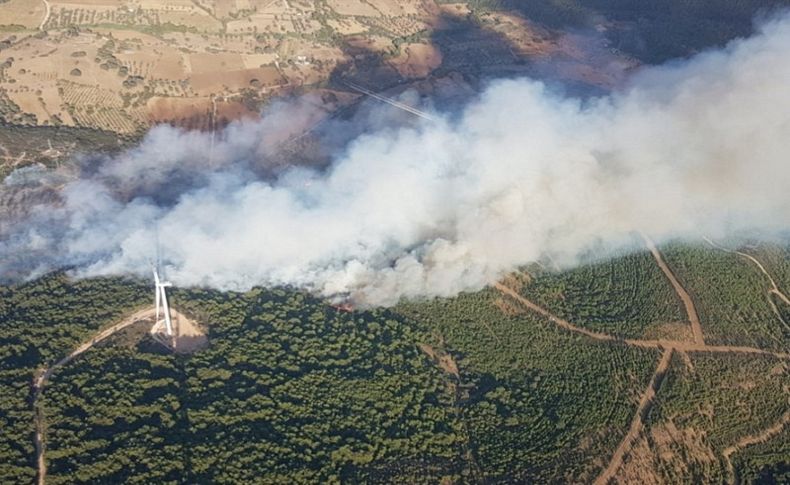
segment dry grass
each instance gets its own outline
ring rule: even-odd
[[[344,35],[350,35],[367,32],[369,27],[353,18],[348,18],[332,19],[328,20],[328,25],[339,34]]]
[[[277,59],[277,55],[272,53],[273,54],[248,54],[242,55],[243,65],[245,69],[252,69],[274,64]]]
[[[45,10],[44,3],[39,0],[9,0],[8,2],[0,3],[0,25],[20,25],[29,28],[37,28],[45,15]]]
[[[191,54],[189,57],[189,74],[194,74],[217,73],[219,70],[223,72],[244,69],[244,63],[241,54],[227,53],[217,54],[201,53],[199,54]]]
[[[421,3],[417,0],[402,0],[398,1],[386,0],[367,0],[367,2],[384,15],[389,16],[417,15],[421,9]]]
[[[341,15],[348,16],[373,17],[379,17],[382,13],[369,3],[362,0],[328,0],[329,6],[337,13]]]
[[[191,84],[196,93],[204,95],[226,92],[237,92],[243,89],[250,88],[256,80],[263,86],[268,87],[275,87],[285,84],[286,80],[282,77],[277,69],[272,67],[263,67],[254,69],[243,69],[197,73],[192,75],[191,80]]]
[[[157,18],[160,23],[171,23],[175,25],[182,25],[196,29],[202,32],[219,32],[222,28],[222,22],[210,16],[202,10],[196,8],[190,12],[170,11],[161,11],[157,12]]]

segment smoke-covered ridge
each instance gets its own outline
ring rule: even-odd
[[[62,189],[62,204],[37,206],[25,220],[0,230],[0,275],[13,273],[23,265],[28,276],[68,265],[78,276],[147,272],[159,246],[173,283],[242,290],[257,285],[296,285],[330,296],[345,295],[368,305],[390,305],[402,297],[446,296],[485,286],[515,267],[550,254],[564,264],[571,264],[590,246],[613,247],[628,241],[633,230],[642,230],[658,240],[704,234],[719,238],[740,230],[774,235],[790,227],[790,15],[765,23],[755,36],[681,62],[643,69],[622,89],[605,97],[585,101],[556,95],[539,82],[528,79],[495,81],[457,116],[432,115],[439,121],[379,127],[347,143],[333,155],[330,167],[319,170],[295,167],[268,179],[256,168],[266,164],[267,146],[282,139],[281,128],[314,117],[304,100],[271,108],[260,121],[235,123],[217,136],[162,127],[154,128],[138,148],[98,164]],[[12,190],[13,176],[3,190]]]

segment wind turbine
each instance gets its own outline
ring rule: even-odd
[[[153,267],[153,272],[155,283],[156,327],[160,328],[161,323],[164,322],[166,334],[169,338],[173,336],[173,330],[170,311],[165,288],[173,286],[170,282],[160,280],[159,274],[156,266]],[[160,315],[164,316],[164,320],[160,320]]]

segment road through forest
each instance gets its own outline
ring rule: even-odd
[[[90,339],[82,343],[68,355],[64,357],[48,368],[42,369],[34,382],[33,405],[35,416],[35,445],[37,469],[37,485],[44,485],[47,471],[45,456],[45,434],[46,428],[42,409],[39,401],[44,388],[55,370],[65,365],[97,344],[123,329],[137,322],[155,317],[155,308],[148,308],[136,312],[119,322],[99,332]]]
[[[694,341],[623,339],[605,333],[592,331],[578,326],[553,314],[548,310],[536,304],[503,283],[497,283],[493,286],[502,293],[534,312],[545,317],[558,326],[567,330],[578,333],[599,341],[618,342],[632,346],[647,348],[654,348],[663,350],[662,356],[640,400],[629,430],[614,453],[608,465],[595,481],[595,485],[605,485],[613,479],[643,428],[643,419],[649,412],[675,351],[687,352],[740,353],[767,355],[784,360],[790,359],[790,354],[745,346],[719,345],[705,345],[701,325],[693,301],[686,289],[682,286],[664,260],[660,252],[655,245],[648,237],[643,235],[645,243],[662,271],[669,281],[684,304],[694,337]],[[729,455],[741,448],[754,443],[757,438],[747,437],[737,444],[727,449],[725,459],[729,463]],[[757,436],[765,439],[779,432],[771,428]],[[773,280],[758,261],[754,260],[760,267],[773,284]],[[783,427],[786,422],[784,417],[782,423],[775,426]],[[779,291],[775,284],[774,288]]]
[[[663,352],[661,359],[646,389],[642,395],[636,412],[628,431],[618,447],[615,451],[607,467],[598,477],[595,481],[593,485],[607,485],[621,466],[626,455],[630,450],[633,444],[642,432],[643,426],[643,422],[652,406],[657,392],[669,367],[674,349],[670,348]]]
[[[779,421],[770,427],[758,433],[744,437],[735,444],[725,449],[722,453],[726,464],[728,475],[727,479],[729,484],[736,484],[735,470],[729,457],[736,452],[751,445],[762,443],[779,434],[790,421],[790,412],[786,412]]]
[[[688,352],[739,353],[769,355],[779,359],[790,359],[790,354],[746,346],[714,345],[705,344],[699,319],[692,299],[676,278],[651,240],[643,236],[648,249],[684,304],[694,336],[694,341],[623,339],[612,335],[583,328],[553,314],[548,310],[536,304],[503,283],[494,283],[495,288],[531,311],[546,318],[559,327],[603,342],[619,342],[625,345],[662,350],[661,358],[646,389],[641,396],[637,409],[628,431],[615,451],[608,465],[595,481],[597,485],[607,484],[614,477],[643,429],[643,419],[649,412],[675,351]],[[46,476],[45,443],[46,426],[40,402],[41,393],[56,369],[60,368],[102,341],[130,325],[155,316],[155,309],[150,307],[136,312],[117,323],[100,331],[90,339],[81,344],[69,354],[48,368],[42,369],[34,381],[35,443],[38,474],[37,485],[44,485]],[[724,458],[731,470],[730,455],[745,447],[765,440],[778,433],[790,419],[790,414],[786,414],[781,422],[757,435],[746,437],[724,451]],[[770,280],[775,291],[786,299],[763,266],[755,259],[743,253],[737,253],[752,260]]]
[[[729,253],[736,254],[745,258],[757,266],[760,271],[766,276],[772,288],[768,290],[768,294],[774,294],[783,301],[786,305],[790,306],[790,299],[786,294],[782,292],[773,278],[760,261],[754,257],[744,252],[729,249],[718,244],[705,236],[704,240],[713,247]],[[769,296],[768,302],[777,317],[787,330],[790,330],[790,325],[784,318],[779,310]]]
[[[690,323],[695,342],[699,344],[704,344],[704,339],[701,325],[696,308],[690,295],[680,283],[675,276],[664,260],[661,254],[652,240],[644,234],[641,234],[642,238],[662,271],[670,282],[678,296],[683,303]]]

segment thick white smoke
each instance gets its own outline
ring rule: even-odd
[[[293,167],[272,180],[261,178],[255,168],[266,155],[264,140],[294,113],[305,120],[304,106],[277,108],[277,117],[233,125],[213,144],[208,134],[188,133],[161,127],[154,130],[138,149],[100,164],[91,175],[65,187],[61,206],[42,206],[2,237],[0,251],[9,255],[27,248],[36,273],[56,265],[71,265],[79,275],[146,273],[159,245],[167,263],[167,276],[178,285],[203,285],[223,289],[244,289],[257,285],[296,285],[327,295],[346,295],[363,304],[390,305],[402,297],[449,295],[482,287],[517,266],[550,253],[568,263],[593,244],[620,244],[636,229],[659,239],[705,233],[717,238],[742,229],[777,233],[790,227],[790,15],[765,24],[755,36],[683,62],[641,70],[623,90],[602,98],[584,101],[553,95],[543,84],[527,79],[494,82],[458,116],[404,127],[380,127],[349,142],[324,171]],[[173,200],[161,200],[161,193],[170,193]]]

